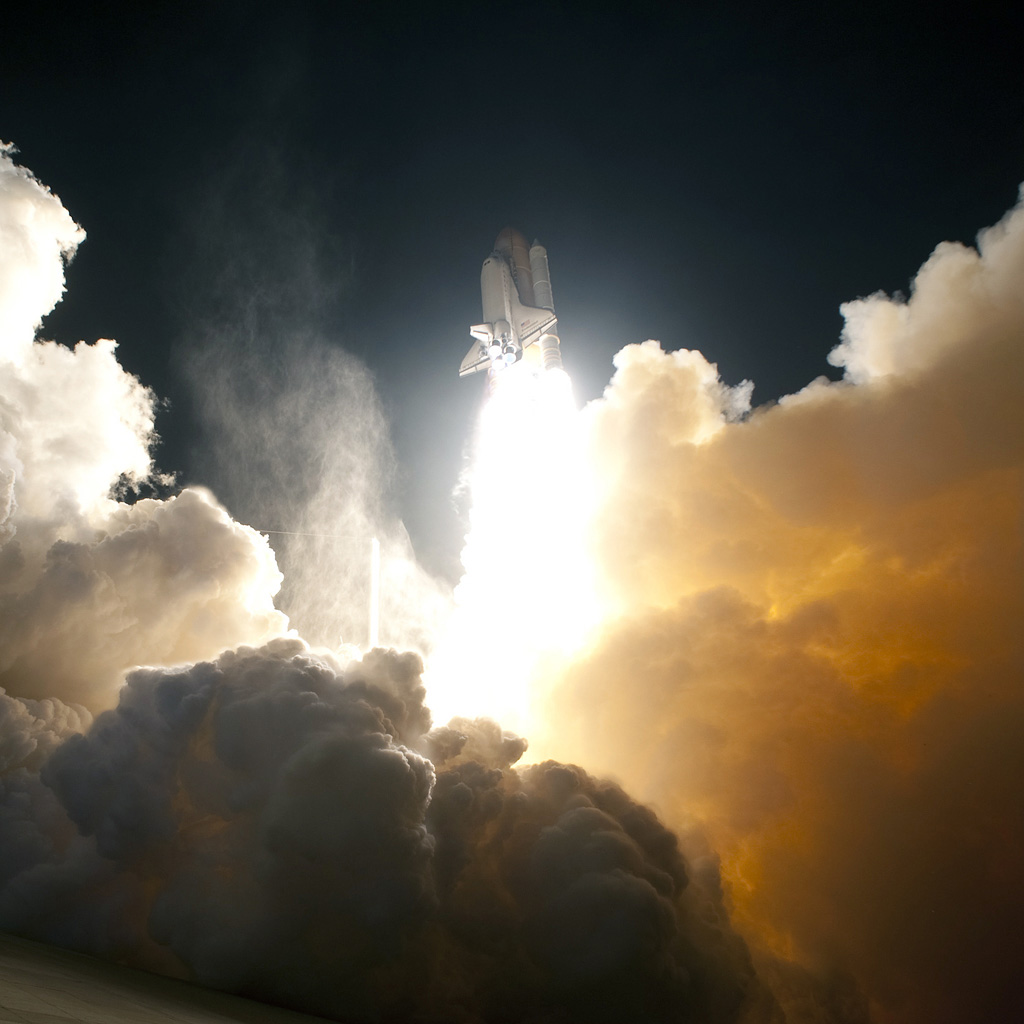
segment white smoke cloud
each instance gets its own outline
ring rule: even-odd
[[[272,604],[281,578],[265,540],[232,522],[211,495],[191,489],[166,502],[148,500],[127,506],[114,496],[119,483],[144,481],[152,471],[150,449],[154,440],[154,395],[116,362],[114,342],[80,343],[72,350],[53,342],[33,341],[34,330],[63,292],[63,264],[84,236],[52,193],[14,163],[9,145],[0,154],[0,250],[3,254],[0,324],[5,330],[0,349],[0,682],[18,696],[44,698],[56,694],[98,710],[112,704],[125,671],[140,663],[168,664],[210,656],[237,642],[259,642],[284,631],[288,623]]]
[[[6,365],[0,426],[6,436],[18,510],[23,521],[47,525],[53,530],[75,518],[104,513],[114,507],[108,495],[122,476],[136,483],[146,478],[151,468],[149,449],[154,439],[154,395],[117,364],[114,341],[102,340],[90,346],[80,342],[73,351],[54,342],[36,343],[15,365]]]
[[[841,343],[828,356],[830,364],[844,367],[846,379],[861,384],[884,377],[909,378],[921,374],[977,339],[981,344],[1008,331],[1014,337],[1019,326],[1024,299],[1018,286],[1024,263],[1018,240],[1023,214],[1020,205],[1000,223],[979,233],[976,249],[958,243],[942,242],[917,273],[909,302],[894,301],[883,293],[844,304],[841,309],[846,322]]]
[[[433,579],[416,560],[408,534],[394,507],[400,477],[384,408],[369,368],[352,352],[374,342],[366,337],[352,338],[343,325],[352,320],[348,304],[359,297],[354,240],[323,214],[323,181],[304,173],[295,175],[297,154],[244,135],[225,139],[216,172],[182,202],[182,226],[191,243],[188,265],[174,275],[189,319],[181,324],[175,364],[187,383],[201,432],[188,473],[215,484],[218,496],[235,517],[267,533],[285,578],[276,603],[310,644],[365,646],[369,638],[370,554],[374,536],[380,543],[380,643],[428,652],[450,605],[450,586]]]
[[[0,678],[22,694],[40,697],[55,691],[99,709],[110,704],[126,669],[139,664],[173,664],[211,656],[238,639],[263,639],[282,632],[286,622],[271,600],[282,579],[265,541],[254,532],[233,522],[209,494],[192,488],[167,501],[145,500],[115,507],[107,516],[91,518],[91,541],[56,540],[47,550],[40,566],[26,565],[8,577],[0,594]]]
[[[70,259],[85,235],[56,197],[27,170],[14,163],[15,146],[0,141],[0,361],[15,362],[29,352],[42,318],[54,308],[64,293],[63,259]]]

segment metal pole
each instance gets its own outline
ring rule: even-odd
[[[369,649],[377,648],[379,641],[380,580],[380,546],[379,541],[375,536],[371,541],[371,562],[369,612]]]

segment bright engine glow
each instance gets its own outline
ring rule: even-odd
[[[582,533],[588,489],[578,446],[578,424],[569,379],[562,370],[538,374],[507,371],[483,410],[468,480],[471,502],[469,529],[462,557],[465,573],[456,591],[456,609],[444,639],[432,656],[427,675],[429,702],[437,723],[444,723],[452,715],[493,717],[508,729],[528,734],[532,707],[531,678],[540,661],[563,656],[578,646],[593,615],[593,592],[583,554]]]

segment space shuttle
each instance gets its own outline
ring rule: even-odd
[[[537,243],[529,247],[524,236],[517,230],[506,228],[498,234],[493,251],[483,262],[481,273],[483,322],[469,327],[475,341],[460,365],[460,377],[487,370],[492,378],[521,360],[545,371],[562,368],[546,249]]]

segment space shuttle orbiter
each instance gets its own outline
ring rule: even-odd
[[[475,342],[461,363],[459,374],[463,376],[488,369],[493,375],[527,356],[546,370],[562,368],[546,249],[538,244],[528,247],[524,236],[514,229],[506,228],[497,237],[494,250],[483,263],[481,274],[483,322],[469,328]]]

